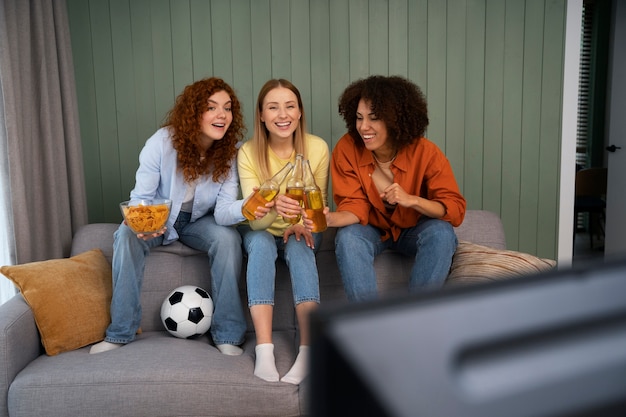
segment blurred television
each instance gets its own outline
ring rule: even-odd
[[[422,294],[358,304],[321,305],[311,318],[313,336],[310,381],[310,415],[314,417],[348,416],[439,417],[607,417],[626,416],[626,259],[496,282],[488,284],[446,289]]]

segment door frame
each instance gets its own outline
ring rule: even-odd
[[[583,0],[567,0],[565,35],[565,48],[563,68],[562,119],[561,137],[560,178],[558,222],[558,239],[557,260],[559,268],[572,266],[573,231],[575,179],[577,115],[580,57],[581,26],[583,7]]]

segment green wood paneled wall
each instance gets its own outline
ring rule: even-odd
[[[566,0],[103,0],[68,0],[88,195],[90,222],[119,221],[118,202],[126,199],[133,185],[138,154],[145,140],[156,130],[175,98],[187,84],[204,77],[218,75],[234,86],[243,104],[246,121],[251,127],[255,97],[262,84],[269,78],[283,77],[292,80],[301,90],[311,132],[324,138],[332,148],[346,129],[336,111],[339,94],[351,81],[372,74],[399,74],[414,80],[427,95],[431,122],[427,136],[445,150],[470,208],[492,210],[503,218],[509,248],[556,259],[562,85]]]

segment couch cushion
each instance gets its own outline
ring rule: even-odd
[[[3,266],[0,271],[15,283],[32,310],[47,354],[52,355],[75,349],[103,340],[110,320],[109,312],[111,296],[111,267],[100,250],[94,249],[70,258],[51,260],[11,266]]]
[[[465,216],[463,223],[459,226],[455,228],[455,232],[459,241],[468,241],[477,244],[499,249],[506,249],[506,241],[503,224],[500,218],[496,213],[485,210],[467,210]]]
[[[454,256],[449,276],[446,282],[448,284],[470,284],[491,281],[511,277],[538,273],[553,268],[557,263],[553,260],[539,258],[529,254],[510,250],[497,249],[464,241],[460,241]]]
[[[161,332],[143,332],[134,342],[112,351],[90,356],[88,347],[54,356],[43,355],[32,362],[15,378],[10,388],[8,401],[12,416],[134,416],[282,416],[298,416],[304,412],[297,393],[304,388],[281,382],[266,382],[254,376],[254,336],[249,334],[241,356],[226,356],[210,345],[207,335],[194,340],[178,339],[161,330]],[[281,376],[289,370],[295,358],[294,331],[273,333],[277,368]]]

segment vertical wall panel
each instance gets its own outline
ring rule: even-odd
[[[387,47],[389,51],[388,63],[389,75],[400,75],[406,77],[408,76],[409,38],[409,27],[408,0],[389,0],[389,43]]]
[[[542,0],[530,0],[526,2],[525,19],[526,28],[533,30],[525,30],[524,53],[522,125],[522,144],[520,158],[522,162],[521,169],[520,198],[520,212],[519,221],[521,225],[536,224],[539,216],[538,207],[540,126],[542,114],[541,102],[542,80],[543,48],[543,25],[544,13]],[[533,253],[536,251],[538,229],[521,226],[519,233],[518,246]]]
[[[268,79],[272,78],[272,47],[270,31],[270,0],[252,0],[250,4],[251,10],[251,31],[252,41],[251,45],[252,61],[252,75],[253,85],[252,108],[251,117],[254,113],[255,109],[257,95],[262,86]],[[253,131],[253,125],[254,119],[250,118],[246,123],[248,127],[250,136]]]
[[[348,54],[350,59],[349,64],[349,73],[352,80],[364,77],[369,74],[369,44],[370,40],[369,31],[369,0],[350,0],[349,14],[346,21],[349,26],[349,50],[343,52]]]
[[[190,0],[190,7],[191,51],[193,77],[196,81],[213,75],[213,42],[212,25],[209,24],[211,16],[211,2],[204,0]]]
[[[296,0],[290,2],[290,36],[291,42],[290,46],[291,56],[291,74],[290,79],[298,88],[301,94],[304,108],[308,114],[311,109],[311,99],[312,95],[311,82],[311,40],[313,35],[311,32],[310,20],[309,2],[305,0]]]
[[[500,0],[486,0],[485,46],[485,115],[483,158],[483,203],[482,207],[488,210],[501,213],[502,167],[503,109],[503,101],[504,33],[505,3]]]
[[[176,95],[183,91],[184,87],[194,80],[191,28],[191,12],[190,5],[188,0],[175,0],[170,8],[171,12],[170,18],[171,22],[173,69],[174,86]]]
[[[484,120],[485,108],[485,32],[486,6],[484,0],[468,0],[466,11],[466,61],[465,88],[466,92],[465,99],[465,120],[464,167],[462,175],[457,169],[457,173],[463,176],[463,192],[470,209],[482,207],[483,195]]]
[[[250,134],[252,131],[252,126],[254,106],[253,98],[255,93],[251,68],[253,64],[251,51],[252,45],[251,18],[249,0],[235,0],[231,2],[231,15],[232,23],[231,34],[233,41],[233,67],[232,86],[235,90],[239,99],[240,98],[247,129]]]
[[[349,0],[332,0],[330,3],[330,40],[331,78],[330,77],[331,96],[332,100],[330,104],[333,111],[333,116],[330,136],[330,145],[332,149],[337,141],[345,131],[345,127],[344,123],[337,115],[337,101],[344,88],[353,80],[350,76],[350,27],[349,23],[350,9]]]
[[[122,195],[119,138],[117,122],[117,99],[115,95],[115,72],[113,60],[112,32],[109,3],[91,0],[89,4],[90,15],[84,17],[90,21],[92,26],[91,37],[93,45],[93,59],[97,116],[97,123],[98,149],[102,166],[101,179],[102,205],[101,209],[103,218],[118,218],[119,214],[118,204]],[[90,192],[89,183],[86,191]],[[81,106],[79,93],[79,107]]]
[[[445,112],[446,132],[444,150],[448,158],[457,171],[462,172],[464,165],[465,119],[465,101],[466,45],[465,41],[466,33],[466,0],[448,0],[447,13],[446,71],[445,104],[446,108]],[[457,181],[463,190],[464,179],[462,175],[457,175]]]
[[[130,3],[131,25],[133,74],[134,82],[134,102],[136,106],[136,128],[135,137],[128,138],[135,143],[136,148],[132,153],[135,157],[147,139],[153,132],[155,125],[161,124],[162,116],[156,114],[155,83],[153,67],[154,63],[154,58],[152,44],[152,23],[150,15],[150,0],[134,0]]]
[[[272,77],[291,79],[293,75],[291,65],[291,55],[292,49],[291,40],[290,13],[289,0],[270,0],[270,21],[265,23],[270,26],[271,40],[271,49]]]
[[[428,0],[414,0],[409,2],[408,9],[409,18],[407,19],[409,39],[408,77],[418,85],[427,94],[428,67],[428,60],[427,60],[429,32]]]
[[[178,93],[175,89],[173,73],[172,40],[170,18],[170,4],[169,0],[150,0],[150,14],[152,22],[151,33],[152,44],[151,45],[154,57],[153,65],[155,108],[155,114],[160,126],[175,97]]]
[[[397,74],[407,76],[423,89],[429,103],[430,125],[426,134],[446,152],[471,209],[485,209],[499,213],[504,222],[508,247],[554,258],[556,253],[561,102],[565,0],[97,0],[68,0],[83,144],[90,221],[120,221],[117,203],[126,198],[134,182],[138,153],[146,140],[163,121],[175,98],[189,82],[215,74],[234,86],[242,103],[249,137],[252,133],[254,108],[259,88],[270,78],[286,77],[294,82],[302,92],[310,131],[324,138],[332,149],[346,127],[337,113],[337,99],[351,81],[373,74]]]
[[[309,131],[323,138],[330,144],[332,139],[331,134],[332,116],[336,113],[335,98],[331,93],[331,85],[329,81],[331,77],[330,43],[330,14],[329,1],[315,1],[310,3],[311,60],[311,73],[310,88],[312,92],[310,107],[306,109],[309,126]]]
[[[75,61],[75,82],[79,97],[80,125],[83,159],[85,170],[85,182],[87,189],[88,219],[104,219],[103,211],[102,168],[99,149],[98,120],[96,101],[94,65],[92,59],[93,53],[91,37],[91,29],[89,2],[81,1],[68,9],[68,16],[71,34],[80,34],[71,38],[73,56],[82,58]]]
[[[128,0],[110,1],[110,12],[112,52],[114,79],[114,92],[116,104],[115,108],[116,112],[118,145],[120,171],[120,185],[122,192],[132,189],[134,182],[134,175],[135,171],[132,167],[137,165],[137,153],[140,149],[138,138],[136,121],[137,117],[136,111],[133,48],[131,32],[130,6]]]
[[[219,77],[232,84],[233,64],[233,43],[231,29],[231,13],[229,0],[211,0],[211,13],[210,17],[206,19],[205,24],[211,25],[211,33],[212,41],[211,45],[213,57],[213,73],[210,75]]]
[[[387,2],[371,2],[370,0],[368,11],[369,24],[367,25],[368,31],[368,51],[369,59],[368,72],[371,74],[389,74],[389,57],[395,46],[390,43],[389,38],[389,27],[390,27],[388,6]]]
[[[437,144],[441,149],[445,151],[446,129],[446,93],[447,89],[446,82],[447,64],[446,60],[447,40],[447,1],[429,1],[427,10],[428,22],[427,47],[426,54],[421,57],[427,61],[427,79],[425,85],[421,86],[428,100],[429,118],[430,122],[427,133],[428,138]]]
[[[503,135],[502,158],[503,163],[502,178],[502,184],[521,184],[521,161],[519,157],[521,149],[522,97],[524,58],[522,53],[524,45],[524,21],[518,17],[525,15],[525,6],[523,2],[507,0],[505,7],[505,18],[503,82],[504,86],[503,103]],[[520,191],[519,186],[502,186],[502,209],[501,216],[506,226],[505,232],[510,241],[509,245],[513,245],[513,238],[519,234],[520,222],[519,224]]]
[[[554,224],[558,225],[558,212],[559,206],[558,193],[554,192],[559,186],[559,156],[561,152],[561,143],[553,138],[561,136],[561,113],[551,110],[561,106],[562,88],[562,64],[564,56],[566,6],[559,1],[551,0],[546,2],[544,18],[542,93],[541,105],[542,111],[539,153],[539,182],[538,193],[539,197],[537,227],[537,248],[536,253],[549,253],[558,245],[558,236],[551,232]]]

